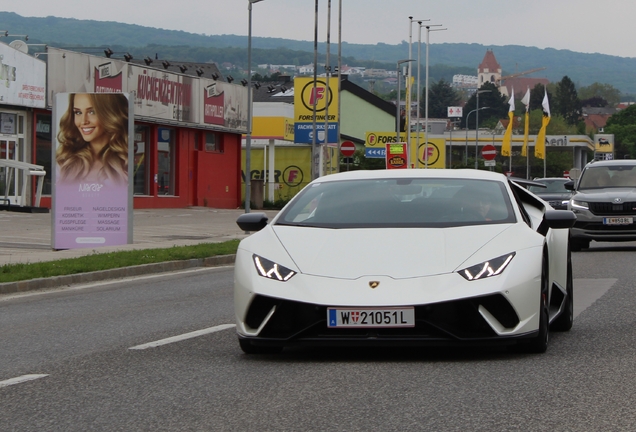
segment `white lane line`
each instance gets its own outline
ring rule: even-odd
[[[0,294],[0,302],[13,300],[22,298],[72,291],[103,287],[105,286],[119,284],[130,281],[134,282],[139,281],[167,277],[166,273],[154,274],[119,278],[81,284],[37,290],[14,294]],[[176,276],[189,273],[218,271],[234,266],[230,264],[226,265],[210,267],[199,267],[177,271],[169,272],[169,276]]]
[[[208,328],[172,337],[136,346],[128,348],[131,350],[140,350],[157,347],[163,345],[181,341],[212,333],[221,331],[229,328],[233,328],[237,325],[233,324],[225,324],[217,326]]]
[[[575,318],[582,312],[593,304],[597,300],[603,296],[619,279],[609,278],[607,279],[574,279],[573,283],[574,291],[573,299],[574,301],[574,316]]]
[[[28,374],[30,375],[25,375],[18,377],[10,379],[4,381],[0,381],[0,388],[7,387],[13,385],[18,384],[29,381],[34,380],[48,376],[48,374]]]

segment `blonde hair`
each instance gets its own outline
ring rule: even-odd
[[[87,94],[98,118],[108,137],[108,143],[104,146],[96,157],[104,164],[98,173],[99,180],[108,180],[118,183],[127,183],[128,179],[128,99],[122,94]],[[89,172],[95,160],[88,142],[84,141],[75,123],[74,114],[74,104],[75,94],[69,94],[69,106],[60,121],[57,139],[59,143],[56,153],[56,161],[60,169],[60,181],[71,181],[82,180]]]

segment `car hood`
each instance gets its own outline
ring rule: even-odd
[[[591,189],[578,191],[574,197],[574,199],[582,201],[603,202],[611,202],[616,198],[621,198],[623,202],[631,202],[636,201],[636,188],[606,188],[602,189]]]
[[[571,197],[571,193],[547,193],[543,194],[535,194],[545,201],[547,201],[563,199],[563,200],[568,199]]]
[[[272,229],[283,247],[301,272],[310,275],[350,279],[373,275],[380,275],[398,278],[409,278],[427,276],[452,272],[465,262],[478,251],[488,245],[485,260],[513,251],[515,247],[510,244],[510,239],[515,237],[513,233],[506,235],[500,235],[516,225],[497,224],[440,229],[436,228],[342,229],[301,228],[286,226],[273,226]]]

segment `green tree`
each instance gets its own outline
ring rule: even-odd
[[[606,107],[609,105],[608,101],[603,98],[599,96],[594,96],[592,97],[587,99],[581,100],[581,103],[583,107]]]
[[[561,81],[557,85],[555,99],[551,105],[551,113],[555,113],[560,114],[570,125],[576,125],[581,120],[582,114],[582,106],[574,84],[568,76],[564,76]]]
[[[588,100],[597,97],[607,101],[608,105],[612,107],[616,106],[621,101],[621,91],[609,84],[604,84],[596,82],[590,85],[582,87],[578,90],[578,94],[581,100]]]
[[[446,118],[448,113],[447,108],[451,106],[458,106],[460,102],[460,97],[451,86],[451,85],[442,78],[431,86],[429,90],[429,118]],[[426,89],[423,89],[420,101],[420,112],[425,114],[425,103]]]
[[[608,120],[605,127],[605,133],[614,134],[615,142],[615,156],[619,159],[627,157],[632,158],[636,158],[636,105],[630,105],[629,107],[611,116]]]
[[[482,126],[495,124],[501,119],[507,117],[509,108],[507,97],[501,94],[496,86],[490,82],[486,82],[479,89],[479,91],[486,90],[486,92],[479,95],[479,125]],[[472,111],[476,109],[477,103],[477,94],[475,93],[469,99],[463,109],[462,127],[466,127],[466,122],[468,114]],[[468,120],[468,129],[475,129],[476,113],[473,113]],[[480,109],[484,107],[488,107],[488,109]]]
[[[537,110],[542,110],[542,105],[546,90],[545,86],[539,83],[535,85],[535,87],[531,90],[530,101],[530,111]],[[553,94],[549,89],[547,92],[549,104],[552,105],[553,98]]]

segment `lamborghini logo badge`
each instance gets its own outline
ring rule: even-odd
[[[379,286],[380,282],[378,281],[370,281],[369,284],[370,288],[374,289]]]

